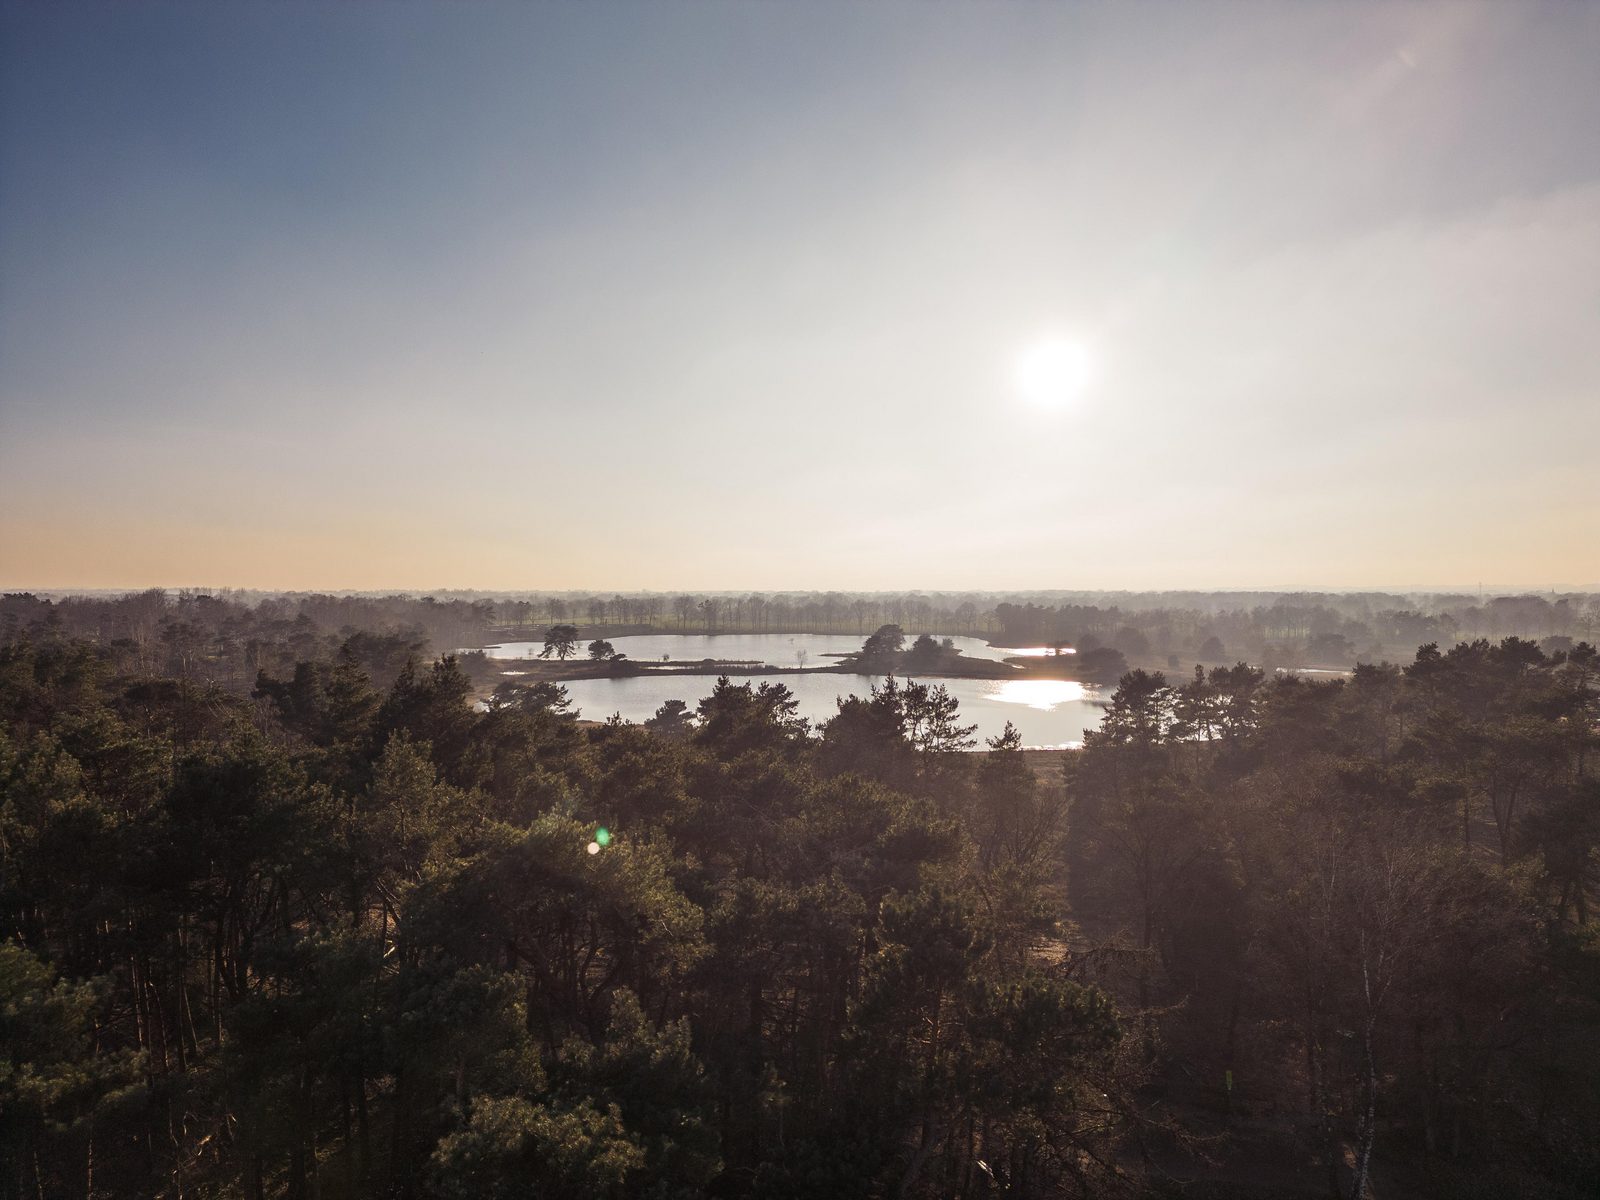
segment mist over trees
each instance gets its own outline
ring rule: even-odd
[[[409,655],[436,655],[508,640],[543,641],[556,626],[572,639],[569,658],[584,644],[636,632],[827,632],[869,635],[883,626],[895,625],[909,640],[923,634],[985,637],[1002,646],[1072,646],[1089,677],[1113,682],[1128,665],[1171,670],[1173,661],[1225,666],[1243,660],[1261,668],[1349,668],[1359,662],[1406,659],[1420,644],[1512,636],[1539,642],[1548,653],[1600,638],[1600,595],[1532,596],[1399,595],[1366,593],[825,593],[631,595],[438,593],[433,595],[335,595],[153,589],[129,594],[43,596],[17,592],[0,597],[0,632],[45,628],[91,639],[115,655],[120,669],[215,681],[237,693],[248,693],[261,669],[283,677],[300,662],[328,658],[346,642],[377,683],[388,684]]]

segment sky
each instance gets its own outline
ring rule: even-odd
[[[1523,586],[1600,586],[1600,4],[823,3],[17,4],[0,5],[0,587],[201,586],[307,589],[907,589]],[[1073,375],[1018,386],[1040,346],[1069,348]]]

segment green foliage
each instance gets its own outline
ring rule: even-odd
[[[547,629],[540,657],[547,658],[553,655],[563,661],[576,652],[578,633],[577,626],[568,624],[556,624]]]
[[[404,883],[414,883],[452,863],[471,830],[476,815],[465,793],[439,781],[437,769],[427,755],[427,744],[417,745],[404,733],[393,733],[373,766],[371,783],[357,803],[351,826],[352,845],[373,870]]]
[[[696,733],[696,742],[722,759],[732,759],[743,753],[779,751],[792,744],[807,731],[807,720],[797,716],[798,702],[786,686],[774,683],[735,685],[724,675],[719,678],[712,693],[700,702],[697,709],[699,727]]]
[[[996,1119],[1019,1120],[1029,1116],[1047,1124],[1083,1097],[1088,1064],[1109,1054],[1122,1036],[1115,1009],[1104,993],[1030,971],[1005,982],[976,981],[964,998],[968,1007],[967,1032],[971,1040],[972,1077],[980,1083],[973,1102]]]
[[[1247,666],[1201,670],[1179,688],[1138,670],[1123,677],[1106,718],[1070,771],[1072,900],[1078,911],[1120,915],[1134,935],[1132,971],[1143,1057],[1155,1067],[1174,1059],[1206,1078],[1249,1066],[1262,1102],[1303,1105],[1319,1123],[1313,1151],[1336,1171],[1349,1144],[1359,1195],[1384,1144],[1484,1162],[1537,1145],[1550,1162],[1525,1161],[1521,1170],[1554,1189],[1568,1169],[1590,1170],[1596,1159],[1565,1136],[1552,1104],[1598,1112],[1563,1089],[1559,1060],[1588,1056],[1595,1043],[1576,987],[1543,988],[1534,979],[1554,965],[1547,931],[1585,925],[1593,886],[1592,769],[1597,699],[1583,665],[1547,657],[1531,642],[1513,639],[1420,649],[1409,666],[1359,665],[1347,680],[1317,683],[1288,674],[1271,681]],[[1298,1079],[1270,1067],[1287,1054],[1306,1064]],[[1505,1033],[1513,1026],[1534,1050],[1512,1050]]]
[[[905,639],[904,631],[897,625],[883,625],[863,643],[860,658],[863,666],[872,669],[891,669],[903,650]]]
[[[290,614],[279,633],[301,658],[266,653],[230,694],[209,685],[206,606],[189,604],[171,634],[101,649],[56,633],[0,646],[0,909],[11,937],[0,949],[0,1194],[396,1197],[492,1195],[788,1196],[1111,1195],[1137,1173],[1137,1145],[1175,1145],[1226,1069],[1240,1081],[1239,1104],[1312,1115],[1298,1151],[1338,1162],[1406,1152],[1462,1165],[1494,1159],[1569,1193],[1595,1164],[1592,1079],[1600,1033],[1591,909],[1596,883],[1596,657],[1583,644],[1471,643],[1323,683],[1216,665],[1179,681],[1131,671],[1063,780],[1036,774],[1013,729],[973,755],[971,729],[942,688],[890,679],[812,732],[781,684],[719,682],[697,707],[667,706],[646,726],[579,724],[558,684],[502,687],[481,711],[458,664],[395,658],[416,643],[407,633],[335,636]]]
[[[117,1108],[132,1109],[138,1098],[139,1056],[128,1050],[104,1053],[96,1046],[98,1015],[104,1007],[104,981],[73,983],[55,978],[55,971],[25,949],[9,941],[0,943],[0,1069],[0,1162],[4,1163],[0,1195],[18,1195],[64,1184],[57,1165],[70,1154],[79,1135],[99,1117],[113,1114]],[[46,1161],[52,1169],[48,1186],[44,1175]]]
[[[644,1152],[644,1159],[629,1172],[628,1189],[631,1195],[665,1198],[698,1196],[722,1168],[718,1135],[709,1118],[716,1098],[692,1049],[692,1035],[687,1018],[657,1026],[645,1016],[633,992],[621,988],[612,997],[604,1035],[598,1046],[578,1037],[567,1040],[551,1071],[558,1093],[596,1099],[615,1109]]]
[[[644,1164],[644,1152],[629,1138],[615,1106],[600,1112],[587,1103],[560,1111],[518,1097],[484,1098],[474,1103],[466,1128],[442,1139],[430,1160],[429,1193],[444,1200],[517,1200],[531,1196],[568,1200],[624,1196],[628,1173]]]
[[[684,740],[693,730],[693,719],[685,701],[673,699],[665,702],[656,711],[652,717],[645,722],[645,727],[660,736],[675,740]]]

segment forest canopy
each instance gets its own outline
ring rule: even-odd
[[[1403,666],[1377,663],[1324,683],[1228,664],[1181,677],[1129,670],[1082,751],[1030,757],[1012,730],[979,746],[942,687],[888,681],[813,728],[781,682],[706,680],[706,696],[643,725],[577,722],[556,683],[503,687],[481,707],[455,658],[429,658],[396,633],[305,629],[304,657],[231,688],[160,632],[141,645],[77,635],[52,613],[10,626],[0,651],[0,995],[8,1057],[0,1082],[0,1196],[809,1196],[1148,1195],[1246,1163],[1279,1194],[1362,1194],[1377,1176],[1422,1195],[1588,1196],[1599,1178],[1600,956],[1592,922],[1600,809],[1595,759],[1600,664],[1587,642],[1548,652],[1524,638],[1423,645]]]

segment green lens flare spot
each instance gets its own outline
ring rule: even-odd
[[[605,827],[598,827],[594,840],[602,847],[608,846],[611,841],[611,832]]]

